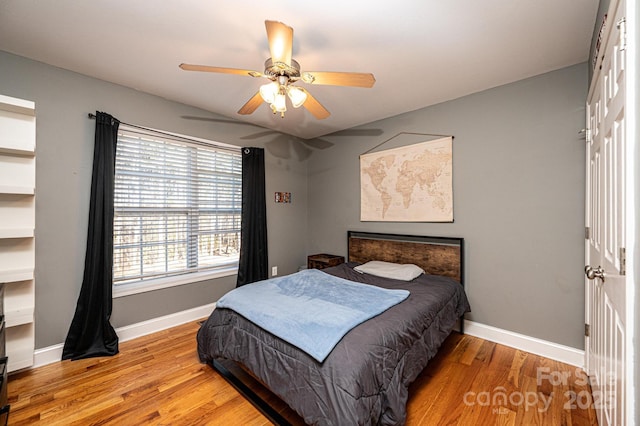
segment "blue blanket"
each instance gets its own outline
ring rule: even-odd
[[[321,363],[344,335],[356,326],[401,302],[409,296],[409,290],[389,290],[336,277],[315,269],[310,269],[293,274],[246,285],[233,290],[225,295],[216,303],[216,307],[231,309],[273,334],[306,352]]]

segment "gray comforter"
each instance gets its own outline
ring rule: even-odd
[[[306,423],[321,425],[402,425],[405,421],[409,386],[435,354],[460,317],[471,309],[461,285],[446,277],[423,275],[410,282],[391,280],[358,273],[352,269],[355,264],[344,264],[323,271],[349,280],[377,285],[381,287],[409,290],[411,294],[405,301],[352,329],[336,346],[322,364],[307,354],[262,329],[229,309],[216,309],[200,329],[197,337],[199,358],[203,362],[209,362],[217,358],[225,358],[240,362],[303,417]]]

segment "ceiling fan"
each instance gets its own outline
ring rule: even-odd
[[[255,77],[264,77],[272,81],[261,86],[259,91],[241,107],[238,113],[244,115],[252,114],[260,105],[263,100],[269,104],[273,114],[280,113],[283,118],[286,111],[286,97],[296,109],[302,105],[318,119],[327,118],[331,113],[305,89],[294,84],[300,80],[308,84],[344,86],[371,88],[375,82],[374,74],[368,73],[308,71],[301,72],[299,63],[292,58],[293,34],[294,29],[281,22],[266,20],[265,22],[271,57],[265,61],[265,67],[264,72],[240,69],[188,64],[183,63],[178,66],[183,70],[233,74]]]

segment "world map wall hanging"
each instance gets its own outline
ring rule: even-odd
[[[452,136],[377,152],[360,155],[361,209],[361,221],[422,222],[453,222]]]

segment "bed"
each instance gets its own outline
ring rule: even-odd
[[[348,231],[348,262],[326,269],[322,273],[354,282],[368,284],[393,292],[408,291],[409,297],[356,326],[345,334],[321,362],[308,353],[267,331],[231,309],[217,307],[198,331],[197,339],[199,360],[212,365],[276,424],[287,424],[267,404],[260,400],[221,364],[221,360],[230,360],[240,365],[298,413],[307,424],[328,425],[397,425],[405,422],[409,386],[434,356],[442,343],[457,325],[462,326],[461,318],[470,308],[464,290],[464,240],[460,238],[428,237]],[[389,279],[358,272],[353,268],[372,260],[417,265],[427,272],[410,281]]]

